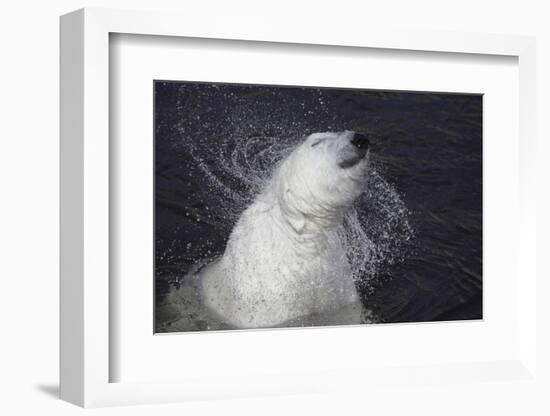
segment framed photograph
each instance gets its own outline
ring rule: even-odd
[[[482,319],[482,94],[407,92],[374,90],[205,83],[157,80],[153,82],[155,113],[155,333],[190,331]]]
[[[279,30],[275,26],[245,27],[237,36],[228,24],[206,28],[188,16],[85,8],[61,17],[61,397],[80,406],[98,406],[370,388],[389,383],[445,382],[518,381],[533,379],[536,369],[535,240],[531,192],[534,167],[534,40],[527,37],[468,34],[386,33],[374,29],[328,36],[320,28]],[[508,238],[502,239],[502,224],[506,223]]]

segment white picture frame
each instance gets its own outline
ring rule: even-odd
[[[172,14],[101,9],[82,9],[61,17],[61,341],[61,398],[82,407],[181,401],[199,398],[234,397],[338,390],[348,385],[340,381],[346,377],[357,386],[407,380],[412,371],[392,368],[371,369],[367,372],[332,369],[330,377],[319,379],[318,374],[282,372],[276,376],[236,381],[235,374],[221,374],[214,380],[205,378],[141,383],[110,382],[110,362],[115,359],[110,348],[110,309],[111,305],[109,278],[110,271],[109,244],[110,235],[109,190],[111,161],[109,155],[109,34],[115,33],[313,45],[331,45],[335,47],[375,48],[462,54],[504,55],[518,58],[519,67],[520,211],[517,246],[518,263],[521,279],[517,294],[517,314],[519,325],[517,354],[506,360],[477,362],[468,364],[444,363],[438,366],[417,366],[413,378],[420,380],[444,379],[478,382],[482,379],[471,376],[478,373],[500,375],[508,380],[537,379],[536,349],[536,251],[534,183],[535,171],[535,39],[528,37],[462,33],[404,32],[352,29],[328,33],[313,24],[307,28],[289,27],[282,31],[279,25],[259,24],[239,25],[238,31],[231,22],[220,20],[210,27],[192,16]]]

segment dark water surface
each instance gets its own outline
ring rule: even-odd
[[[156,257],[155,261],[156,331],[161,332],[209,328],[207,323],[187,328],[173,324],[181,318],[181,310],[173,305],[170,294],[186,285],[182,280],[193,266],[223,253],[226,240],[240,212],[251,202],[274,165],[290,147],[312,132],[352,130],[367,133],[371,138],[371,162],[379,178],[368,184],[371,189],[357,204],[358,218],[365,219],[366,231],[379,253],[375,272],[365,273],[365,284],[359,287],[365,307],[373,313],[373,322],[408,322],[473,319],[482,318],[482,96],[476,95],[422,93],[187,83],[156,81],[155,86],[155,152],[156,180],[155,187]],[[193,305],[193,290],[180,292],[179,300]]]

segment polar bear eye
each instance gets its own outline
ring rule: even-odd
[[[312,142],[311,147],[317,146],[319,144],[323,141],[325,140],[323,139],[320,139],[316,140],[313,144]]]

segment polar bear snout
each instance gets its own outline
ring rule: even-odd
[[[370,143],[367,137],[364,135],[360,133],[353,133],[353,137],[352,137],[350,142],[356,147],[359,149],[363,150],[364,148],[365,152],[369,147]]]
[[[339,166],[344,169],[352,167],[356,165],[366,157],[370,144],[369,140],[366,135],[354,132],[346,132],[346,139],[348,140],[341,150],[340,153],[340,157]]]

